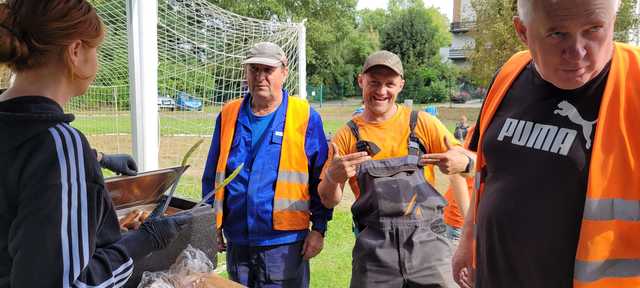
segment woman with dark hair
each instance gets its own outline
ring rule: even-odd
[[[14,84],[0,96],[0,181],[0,287],[121,287],[131,275],[135,261],[155,250],[163,248],[175,238],[183,225],[191,219],[189,215],[174,217],[154,218],[144,223],[139,230],[121,235],[113,205],[106,190],[98,161],[84,135],[69,125],[75,116],[64,113],[62,107],[73,97],[83,95],[95,77],[98,67],[97,50],[104,37],[104,27],[94,8],[85,0],[9,0],[0,5],[0,62],[9,66],[15,74]]]

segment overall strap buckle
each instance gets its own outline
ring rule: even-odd
[[[367,152],[369,156],[373,157],[375,155],[381,151],[381,149],[374,143],[370,141],[363,140],[360,135],[358,126],[352,121],[354,120],[350,120],[347,124],[357,141],[356,145],[357,151],[362,152]]]
[[[408,140],[408,155],[420,157],[422,154],[426,154],[426,148],[424,147],[415,133],[415,128],[417,125],[419,111],[411,111],[409,127],[410,127],[410,132]]]

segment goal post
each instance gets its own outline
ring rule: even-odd
[[[83,131],[95,148],[106,153],[125,153],[135,155],[143,171],[179,165],[183,155],[197,140],[204,139],[205,143],[192,155],[189,162],[191,166],[182,177],[178,192],[192,198],[200,197],[200,182],[218,112],[224,103],[243,96],[247,89],[241,62],[254,43],[265,41],[274,42],[282,47],[289,59],[289,75],[284,84],[292,96],[306,97],[305,24],[286,21],[256,19],[236,14],[216,6],[205,0],[91,0],[105,24],[107,33],[99,52],[100,69],[93,84],[82,97],[74,97],[64,109],[77,115],[72,125]]]
[[[157,0],[127,0],[127,5],[128,63],[130,90],[130,105],[132,129],[132,154],[138,165],[139,171],[149,171],[159,169],[159,128],[158,123],[159,115],[157,107],[158,95],[157,97],[158,85],[157,68],[158,62],[157,29],[157,17],[158,5]]]
[[[299,23],[298,27],[299,31],[298,42],[298,48],[299,64],[298,70],[299,92],[299,96],[304,99],[307,99],[306,78],[306,26],[305,28],[306,19]]]

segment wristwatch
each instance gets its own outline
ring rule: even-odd
[[[475,165],[475,161],[469,156],[467,154],[463,154],[468,158],[468,162],[466,167],[463,173],[469,173],[474,165]]]

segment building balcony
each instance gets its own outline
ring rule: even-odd
[[[469,56],[473,51],[473,49],[455,49],[451,48],[453,49],[449,49],[448,58],[452,60],[463,60],[469,57]]]
[[[467,32],[475,27],[475,22],[473,21],[464,21],[460,22],[452,22],[450,25],[450,32],[455,33],[462,33]]]

